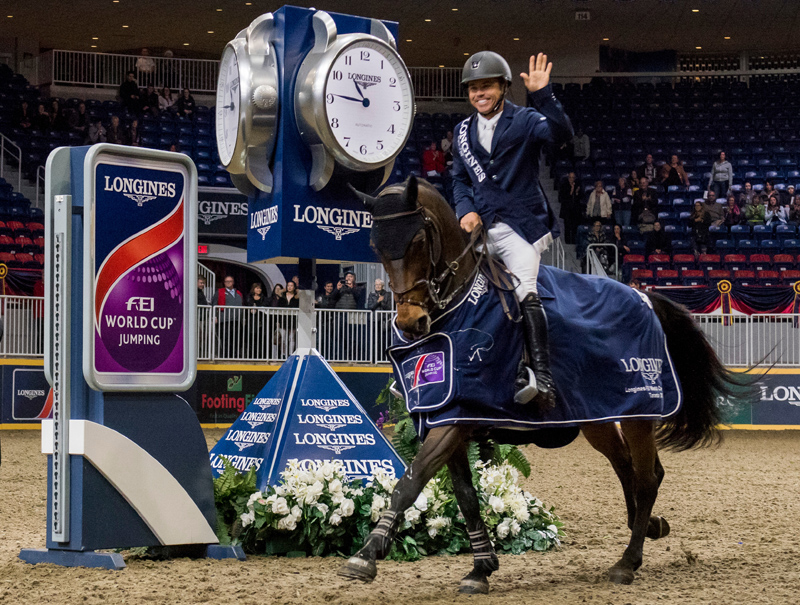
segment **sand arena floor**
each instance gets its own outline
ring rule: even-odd
[[[669,519],[673,532],[666,539],[646,542],[644,563],[632,586],[616,586],[605,582],[605,572],[621,554],[628,539],[621,489],[608,463],[581,438],[563,450],[527,449],[534,471],[526,487],[549,504],[556,506],[569,534],[560,551],[501,557],[501,569],[492,576],[489,596],[467,597],[455,593],[460,579],[471,567],[471,556],[433,557],[418,563],[380,563],[378,577],[371,585],[351,584],[335,575],[341,559],[252,557],[246,562],[179,559],[165,562],[128,560],[128,568],[120,572],[24,565],[16,556],[21,548],[45,546],[46,459],[39,453],[39,431],[4,431],[0,433],[3,458],[0,477],[0,603],[114,604],[119,603],[226,603],[249,604],[278,603],[415,603],[435,602],[646,605],[655,604],[800,604],[800,431],[772,432],[728,432],[720,449],[661,455],[667,473],[654,512]],[[222,431],[205,432],[210,446],[221,436]]]

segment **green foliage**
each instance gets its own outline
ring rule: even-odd
[[[390,388],[395,381],[391,377],[376,399],[375,406],[385,406],[387,410],[384,421],[385,424],[397,423],[401,419],[408,416],[405,405],[405,401],[401,398],[397,397],[391,392]]]
[[[216,533],[221,545],[238,544],[238,536],[241,530],[238,511],[242,503],[246,502],[250,495],[256,491],[256,469],[254,465],[245,475],[241,473],[222,455],[220,459],[224,467],[223,472],[213,480],[214,495],[217,514],[217,522]]]

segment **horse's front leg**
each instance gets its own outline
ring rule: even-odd
[[[448,464],[455,494],[461,511],[465,519],[467,527],[474,559],[473,570],[461,580],[459,592],[465,594],[485,594],[489,592],[488,576],[499,569],[499,560],[495,553],[486,528],[480,513],[480,506],[476,490],[472,482],[472,471],[469,465],[467,453],[468,442],[463,442],[453,454]]]
[[[413,504],[425,486],[448,461],[459,446],[469,440],[470,428],[457,425],[431,428],[417,456],[394,488],[389,509],[382,514],[375,529],[369,534],[364,546],[341,567],[338,573],[346,578],[370,582],[377,576],[376,560],[385,558],[389,553],[398,528],[402,521],[404,512]]]
[[[656,499],[663,470],[660,477],[658,471],[661,465],[658,461],[653,421],[631,420],[621,422],[621,427],[630,451],[635,480],[635,514],[630,541],[622,557],[609,571],[609,578],[613,583],[630,584],[634,579],[634,572],[642,565],[644,541],[651,523],[651,512]]]

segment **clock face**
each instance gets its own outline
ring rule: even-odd
[[[217,88],[216,105],[216,129],[217,145],[221,163],[226,166],[231,162],[237,142],[239,128],[240,106],[240,89],[238,61],[234,49],[229,46],[224,51],[221,62]]]
[[[412,90],[405,67],[398,55],[388,47],[372,41],[358,41],[346,47],[337,57],[327,75],[325,86],[325,106],[328,128],[343,152],[358,163],[365,164],[383,165],[402,149],[412,126],[414,107]]]

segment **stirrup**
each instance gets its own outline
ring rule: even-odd
[[[514,398],[515,403],[522,405],[528,403],[538,395],[538,389],[535,375],[532,369],[526,366],[525,366],[528,376],[528,384],[516,392]]]

